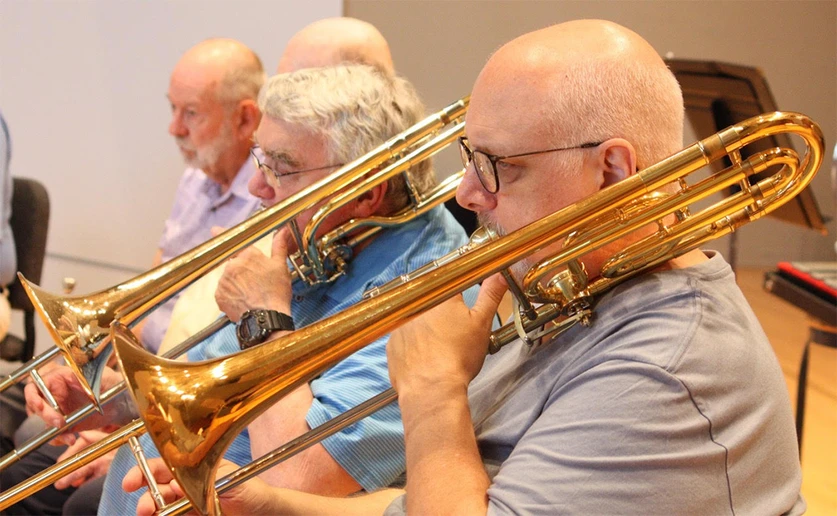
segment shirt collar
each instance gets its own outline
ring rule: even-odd
[[[211,208],[215,209],[228,202],[233,197],[246,200],[252,198],[248,188],[249,181],[255,172],[255,166],[252,160],[248,158],[242,165],[235,177],[229,189],[222,194],[220,191],[220,186],[206,176],[203,190],[210,200]]]

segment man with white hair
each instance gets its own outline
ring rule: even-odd
[[[388,352],[390,375],[398,396],[406,434],[407,491],[388,490],[349,499],[325,498],[261,485],[257,479],[222,496],[222,507],[231,515],[256,507],[263,512],[280,514],[426,514],[557,514],[801,514],[806,506],[800,495],[801,472],[788,393],[775,354],[737,285],[732,270],[717,252],[694,250],[623,283],[598,298],[590,327],[579,326],[532,347],[518,340],[486,359],[490,321],[506,286],[499,275],[485,280],[473,310],[455,298],[411,321],[391,334]],[[638,35],[609,21],[583,20],[557,25],[519,37],[496,51],[479,75],[473,90],[460,151],[468,169],[456,195],[459,202],[502,233],[515,231],[623,180],[678,150],[682,144],[683,100],[677,82],[653,48]],[[599,277],[605,258],[640,238],[632,235],[582,257],[589,279]],[[538,251],[529,262],[556,252],[562,243]],[[171,478],[161,463],[151,464],[159,480]],[[164,485],[164,496],[175,497],[178,486]],[[125,484],[139,484],[139,475],[132,471]],[[148,500],[141,501],[139,514],[148,514]]]
[[[208,240],[213,227],[228,228],[246,219],[258,207],[258,200],[247,191],[247,183],[256,171],[248,155],[252,144],[252,135],[259,123],[260,114],[256,105],[256,98],[265,78],[261,62],[254,52],[238,41],[227,39],[210,39],[196,45],[183,55],[172,73],[167,95],[172,112],[169,130],[188,166],[180,181],[171,214],[166,224],[153,265],[158,265]],[[140,337],[145,347],[156,352],[167,328],[177,295],[153,311],[142,323]]]
[[[302,70],[272,77],[259,96],[259,107],[264,116],[253,138],[260,149],[254,152],[261,171],[250,180],[250,191],[269,206],[328,176],[342,165],[366,153],[419,121],[424,111],[412,86],[405,80],[367,65],[340,66]],[[276,235],[270,257],[255,249],[245,249],[227,264],[216,295],[219,305],[238,326],[255,310],[275,313],[276,320],[292,320],[294,324],[267,329],[266,335],[306,325],[356,304],[366,290],[380,286],[467,243],[466,234],[444,207],[436,207],[426,214],[392,229],[387,227],[355,249],[345,274],[330,283],[308,286],[303,282],[291,283],[286,257],[297,249],[285,229]],[[326,495],[344,495],[388,486],[402,474],[404,465],[402,429],[397,405],[390,405],[346,432],[339,433],[261,476],[275,485]],[[235,440],[224,456],[242,465],[390,387],[385,350],[385,336],[306,383],[260,416]],[[409,195],[405,177],[399,176],[366,191],[325,220],[316,237],[349,220],[394,215],[409,205]],[[123,446],[110,466],[99,511],[103,514],[120,514],[133,511],[139,495],[121,491],[122,475],[134,464],[130,451]],[[234,353],[242,346],[256,344],[229,326],[189,352],[189,360],[201,360]],[[427,160],[408,170],[410,183],[419,193],[427,193],[437,181]],[[49,420],[57,415],[39,402],[32,409]],[[121,379],[108,369],[102,382],[105,389]],[[149,457],[157,454],[149,437],[139,439]],[[314,213],[316,205],[296,217],[302,228]],[[116,408],[107,409],[108,424],[112,424],[122,416]],[[72,397],[59,397],[59,405],[72,401]],[[101,417],[88,424],[103,424]]]
[[[189,49],[178,61],[171,75],[167,95],[171,108],[169,133],[173,136],[187,166],[178,185],[172,210],[165,224],[152,265],[157,266],[210,239],[212,227],[228,228],[246,219],[258,206],[258,199],[248,192],[247,183],[256,170],[249,156],[253,134],[260,120],[256,98],[265,78],[261,62],[256,54],[242,43],[231,39],[216,38],[206,40]],[[65,511],[87,513],[94,509],[100,485],[87,484],[83,493],[73,496],[73,490],[84,481],[102,477],[107,470],[110,459],[102,457],[74,478],[57,482],[58,489],[49,487],[8,510],[34,514],[58,511],[67,498],[72,496]],[[76,446],[69,449],[45,445],[0,474],[0,485],[10,487],[59,460],[70,456],[89,441],[102,437],[101,433],[84,433]],[[145,347],[155,352],[160,345],[178,296],[174,295],[142,321],[137,330]],[[19,446],[44,427],[39,422],[30,420],[15,434],[15,445]]]

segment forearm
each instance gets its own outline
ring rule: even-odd
[[[490,483],[479,454],[467,399],[467,386],[446,387],[437,385],[434,389],[426,389],[421,392],[403,393],[399,399],[405,431],[407,470],[408,514],[484,514],[487,509],[487,490]]]
[[[260,478],[274,486],[331,496],[344,496],[358,491],[362,488],[331,456],[322,445],[318,444],[281,463],[262,474]],[[251,423],[249,427],[252,454],[255,459],[310,430],[305,419],[313,399],[310,387],[305,384],[280,401]]]
[[[263,514],[282,514],[286,516],[307,516],[313,514],[324,516],[357,516],[380,515],[394,499],[403,494],[403,490],[387,489],[347,498],[320,496],[282,488],[271,488],[271,492],[265,497],[266,502],[259,512]]]

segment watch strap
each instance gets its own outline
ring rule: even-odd
[[[267,315],[269,323],[268,329],[275,331],[295,331],[295,326],[292,317],[287,314],[273,310],[264,310]]]
[[[295,328],[292,317],[288,315],[274,310],[258,309],[245,311],[236,327],[236,335],[238,339],[240,349],[244,350],[264,342],[268,339],[270,335],[276,331],[293,331]]]

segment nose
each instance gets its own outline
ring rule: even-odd
[[[184,137],[188,135],[188,130],[183,122],[181,110],[177,109],[173,109],[171,119],[168,130],[171,135],[177,137]]]
[[[474,212],[479,213],[493,209],[496,205],[496,195],[488,193],[484,188],[477,177],[474,168],[473,161],[467,167],[464,175],[456,191],[456,201],[463,207]]]
[[[251,194],[262,200],[263,204],[270,205],[275,203],[276,192],[274,190],[266,181],[263,173],[260,169],[256,168],[255,172],[248,182],[248,189]]]

